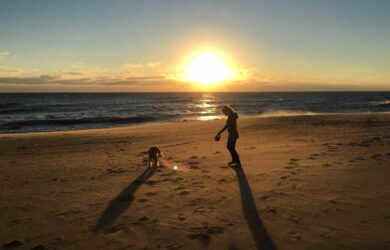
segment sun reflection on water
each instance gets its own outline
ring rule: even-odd
[[[198,117],[198,120],[205,121],[213,120],[218,119],[222,116],[216,114],[218,114],[216,99],[215,95],[208,93],[204,93],[201,97],[198,102],[195,106],[198,110],[198,113],[202,115]]]
[[[220,116],[214,115],[210,115],[208,116],[200,116],[198,119],[202,121],[207,121],[220,119],[222,117]]]

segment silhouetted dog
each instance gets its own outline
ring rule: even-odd
[[[158,167],[160,166],[159,159],[163,157],[163,155],[161,151],[158,147],[152,147],[148,150],[149,160],[149,168],[154,167]]]

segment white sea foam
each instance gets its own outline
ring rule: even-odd
[[[300,111],[282,110],[276,110],[272,111],[270,110],[271,111],[266,111],[258,116],[262,117],[266,117],[283,116],[295,116],[312,115],[317,115],[324,114],[326,113],[321,113],[305,111]]]
[[[378,103],[379,106],[389,106],[390,104],[390,100],[385,100],[383,101]]]

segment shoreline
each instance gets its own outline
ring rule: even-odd
[[[208,122],[224,120],[227,118],[222,115],[218,118],[207,120],[203,120],[198,117],[194,119],[174,120],[170,120],[150,122],[139,123],[119,125],[117,126],[99,127],[80,129],[59,130],[39,131],[35,131],[0,133],[0,136],[5,135],[24,134],[47,133],[63,132],[80,131],[96,130],[105,129],[111,129],[133,127],[147,126],[149,125],[153,126],[155,125],[174,124],[179,123]],[[240,115],[239,120],[248,119],[271,118],[276,118],[295,117],[318,116],[338,116],[371,115],[390,115],[390,112],[362,112],[340,113],[325,113],[305,112],[301,111],[297,112],[293,111],[277,111],[263,114],[253,115]]]

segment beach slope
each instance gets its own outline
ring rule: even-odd
[[[223,134],[221,142],[214,142],[213,137],[224,124],[224,120],[183,122],[76,131],[0,135],[0,245],[4,247],[78,249],[257,249],[389,249],[390,208],[390,114],[352,114],[348,115],[302,116],[257,118],[242,118],[238,119],[240,135],[237,145],[243,168],[231,168],[226,163],[231,160],[225,147],[227,135]],[[159,146],[164,153],[163,167],[147,170],[147,149],[152,146]]]

